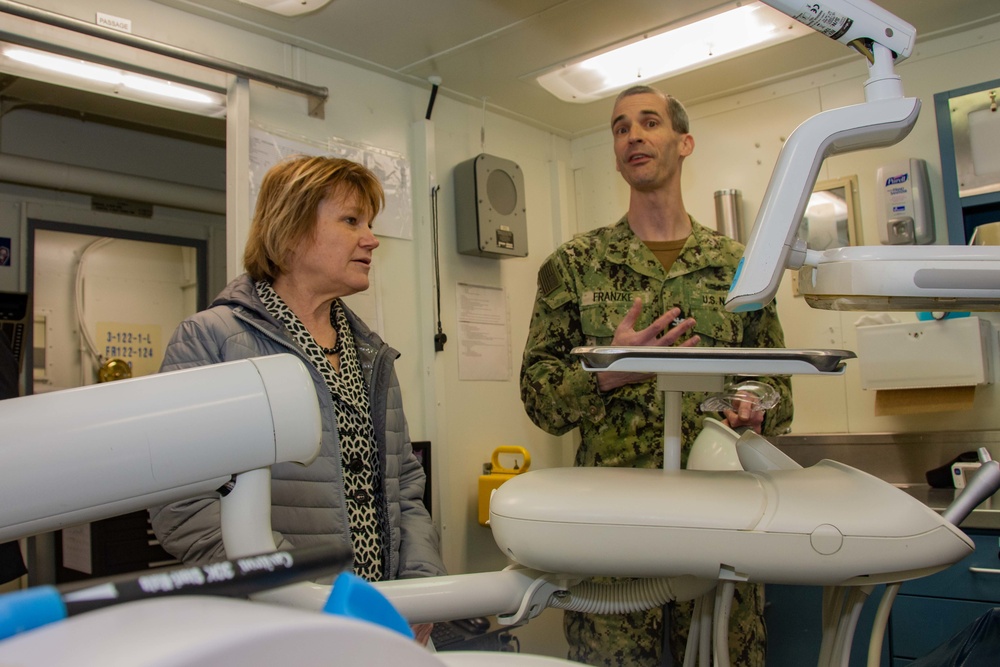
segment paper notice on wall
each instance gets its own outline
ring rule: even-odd
[[[411,173],[408,161],[403,155],[375,147],[333,138],[322,141],[302,137],[294,138],[252,125],[249,132],[250,146],[250,211],[254,210],[261,183],[268,169],[283,159],[296,154],[332,156],[351,160],[365,166],[375,174],[383,187],[385,195],[385,207],[376,218],[373,229],[376,235],[413,240]]]
[[[130,368],[132,377],[138,377],[157,373],[162,362],[164,347],[162,339],[162,326],[151,324],[116,322],[97,322],[96,327],[96,342],[97,350],[103,360],[120,359],[126,362]]]
[[[505,289],[470,285],[459,283],[457,291],[459,366],[459,380],[472,380],[507,381],[511,376],[511,357]]]

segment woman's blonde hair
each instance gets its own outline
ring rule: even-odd
[[[297,155],[286,159],[273,166],[263,178],[250,231],[244,254],[244,269],[254,281],[264,279],[271,281],[288,270],[287,262],[291,251],[305,238],[314,232],[319,205],[326,198],[335,194],[356,194],[363,213],[373,219],[384,206],[384,191],[376,176],[366,167],[346,159]]]

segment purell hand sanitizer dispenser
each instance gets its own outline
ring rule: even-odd
[[[884,245],[933,244],[935,235],[926,163],[923,159],[911,158],[881,166],[877,172],[877,217],[880,242]]]

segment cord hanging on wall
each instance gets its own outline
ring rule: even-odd
[[[429,76],[428,81],[432,84],[432,88],[425,116],[425,120],[431,120],[431,116],[436,99],[440,84],[443,82],[440,76]]]
[[[435,285],[436,303],[437,330],[434,336],[434,346],[436,352],[443,351],[447,338],[442,329],[441,316],[441,297],[439,251],[439,223],[437,194],[441,187],[436,185],[431,188],[432,229],[434,276]]]
[[[481,153],[485,153],[486,120],[486,107],[488,98],[483,96],[482,101],[482,111],[481,134]]]

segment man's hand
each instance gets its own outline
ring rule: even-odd
[[[757,402],[751,394],[746,394],[747,398],[745,399],[738,398],[733,401],[736,410],[724,410],[722,414],[724,415],[724,421],[730,428],[735,429],[746,427],[750,428],[760,435],[765,414],[764,410],[760,409],[754,409]]]
[[[681,310],[675,307],[665,312],[644,329],[636,331],[635,327],[642,310],[642,300],[636,297],[632,306],[615,331],[611,346],[672,346],[695,326],[695,319],[687,318],[671,326],[681,315]],[[632,383],[641,382],[653,376],[649,373],[607,371],[597,373],[597,380],[600,391],[605,392]],[[680,343],[680,346],[696,346],[700,339],[696,334]]]

